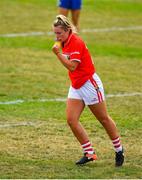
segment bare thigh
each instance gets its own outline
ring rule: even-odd
[[[67,120],[68,124],[70,127],[73,133],[80,143],[80,144],[84,144],[84,142],[88,142],[89,139],[87,134],[84,128],[79,121],[79,118],[85,106],[84,102],[82,100],[74,99],[70,99],[70,97],[67,101]]]
[[[69,10],[64,8],[61,8],[60,6],[59,10],[59,14],[61,14],[65,16],[69,16],[68,15]]]
[[[84,102],[82,100],[74,99],[70,99],[70,97],[67,101],[67,105],[66,109],[67,119],[69,121],[78,121],[81,114],[85,106]]]
[[[104,100],[103,102],[96,104],[87,106],[89,107],[89,108],[98,120],[100,121],[106,117],[108,116],[107,109],[106,108],[106,104]]]
[[[80,10],[73,10],[71,11],[72,15],[72,20],[75,26],[78,26],[78,22],[80,15]]]

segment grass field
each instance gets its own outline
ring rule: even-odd
[[[130,96],[114,96],[107,99],[108,111],[115,121],[120,131],[121,137],[125,150],[126,161],[122,168],[114,168],[114,152],[110,141],[104,130],[86,107],[81,117],[81,121],[87,131],[99,157],[98,161],[89,164],[82,167],[76,167],[75,162],[83,154],[79,144],[74,137],[66,124],[65,109],[66,105],[64,101],[46,101],[47,99],[62,98],[66,98],[68,87],[70,83],[65,69],[58,61],[52,53],[51,48],[54,42],[54,36],[46,34],[39,36],[20,36],[19,33],[44,32],[52,32],[51,25],[57,13],[56,0],[4,0],[0,2],[0,107],[0,179],[7,179],[66,179],[142,179],[142,76],[142,28],[136,29],[136,27],[142,27],[142,0],[83,0],[83,6],[80,21],[81,30],[80,35],[85,41],[91,53],[95,63],[97,71],[101,78],[104,84],[106,95],[130,94]],[[105,29],[106,27],[109,31],[87,32],[83,32],[84,29]],[[6,34],[18,34],[14,37],[7,37]],[[139,93],[139,95],[132,96],[133,93]],[[119,30],[120,26],[124,30]],[[130,27],[135,27],[132,31]],[[110,30],[115,27],[115,30]]]

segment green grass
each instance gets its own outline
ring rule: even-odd
[[[72,134],[66,122],[65,110],[66,106],[65,102],[39,102],[38,99],[59,98],[66,98],[68,89],[70,83],[65,69],[59,62],[53,54],[51,50],[54,40],[54,35],[43,35],[41,36],[13,37],[14,38],[0,37],[0,102],[14,101],[21,99],[26,101],[18,104],[0,104],[0,179],[35,179],[39,178],[64,179],[132,179],[142,179],[142,162],[141,158],[142,154],[141,141],[142,137],[141,133],[142,129],[142,115],[141,111],[142,107],[142,96],[120,97],[107,98],[108,111],[118,126],[125,149],[126,162],[122,168],[114,168],[114,153],[112,145],[103,128],[86,107],[80,119],[86,129],[100,160],[82,167],[76,167],[74,163],[79,159],[82,154],[81,147]],[[142,30],[131,30],[127,31],[122,31],[90,33],[79,33],[85,41],[92,55],[97,71],[103,82],[106,94],[111,94],[141,92],[142,76]],[[31,32],[48,32],[52,30],[51,25],[57,13],[56,0],[5,0],[0,2],[0,21],[1,23],[0,34]],[[84,0],[80,20],[81,29],[141,26],[142,18],[142,4],[141,0]]]

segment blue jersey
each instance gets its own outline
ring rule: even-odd
[[[68,9],[75,10],[81,9],[82,1],[83,0],[58,0],[58,6],[62,8]]]

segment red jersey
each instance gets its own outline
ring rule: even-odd
[[[63,49],[62,47],[62,51],[63,55],[65,55],[69,61],[77,61],[80,63],[74,71],[69,71],[69,76],[71,81],[72,87],[74,87],[76,89],[80,88],[94,73],[95,72],[95,68],[90,54],[85,44],[81,38],[74,34],[71,34],[68,38],[67,42],[65,43]]]

